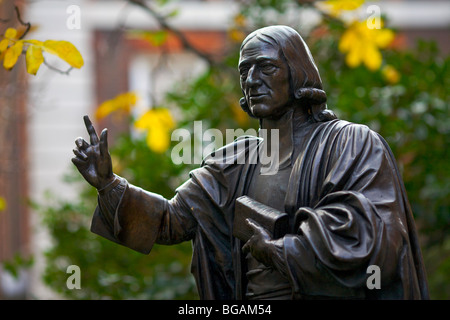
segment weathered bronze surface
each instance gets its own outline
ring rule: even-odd
[[[425,273],[413,218],[401,177],[389,147],[383,138],[366,126],[339,120],[328,108],[319,73],[307,46],[299,34],[290,27],[272,26],[257,30],[248,36],[242,44],[239,64],[240,82],[244,96],[240,101],[242,108],[251,116],[260,119],[260,129],[267,129],[265,138],[245,136],[206,157],[201,167],[191,172],[189,180],[179,187],[174,198],[168,200],[154,193],[140,189],[113,173],[107,143],[107,130],[102,131],[99,139],[89,118],[85,116],[85,123],[90,136],[90,144],[80,137],[76,141],[75,157],[71,159],[85,179],[98,190],[98,204],[93,217],[91,231],[112,241],[146,254],[150,252],[154,243],[169,245],[191,240],[193,244],[192,270],[201,299],[312,299],[316,298],[381,299],[427,299],[428,295]],[[233,227],[236,199],[245,195],[251,199],[255,214],[270,214],[267,208],[289,215],[287,233],[274,239],[269,231],[253,220],[246,220],[254,235],[246,242],[234,236]],[[264,145],[273,145],[273,131],[278,135],[276,155],[276,161],[266,162],[258,161],[259,152]],[[367,283],[369,266],[379,267],[380,288],[369,288]],[[229,159],[246,159],[245,163]]]

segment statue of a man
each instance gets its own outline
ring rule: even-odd
[[[205,158],[201,167],[191,172],[189,180],[177,189],[174,197],[168,200],[157,194],[140,189],[113,173],[107,145],[107,130],[103,131],[99,139],[89,119],[84,117],[91,142],[78,138],[72,161],[86,180],[98,190],[98,205],[94,213],[91,231],[110,240],[146,254],[150,252],[153,244],[175,244],[186,240],[193,243],[192,270],[201,299],[299,299],[322,298],[377,299],[428,299],[426,278],[414,222],[403,184],[392,153],[383,138],[365,126],[339,120],[326,106],[326,97],[318,70],[306,44],[296,31],[287,26],[272,26],[253,31],[241,45],[239,65],[241,87],[244,95],[240,102],[244,110],[260,120],[260,130],[266,129],[266,138],[248,137],[239,139]],[[236,199],[244,195],[274,211],[289,215],[289,232],[275,239],[268,230],[253,220],[246,220],[254,235],[245,242],[233,235]],[[275,164],[258,161],[258,149],[271,141],[272,132],[277,132],[278,138],[276,164],[277,168],[268,175],[265,167]],[[380,285],[375,289],[367,285],[369,266],[375,266],[379,271]],[[243,157],[249,161],[229,161]]]

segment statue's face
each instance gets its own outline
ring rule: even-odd
[[[291,101],[289,74],[289,69],[287,64],[282,57],[279,49],[268,43],[260,40],[255,37],[242,47],[239,63],[240,83],[250,110],[253,115],[258,118],[277,118],[284,114],[287,110],[287,106]]]

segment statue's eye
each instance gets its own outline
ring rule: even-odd
[[[248,74],[249,68],[242,68],[241,67],[240,72],[241,79],[245,79],[246,78]]]
[[[265,63],[260,66],[261,70],[264,74],[270,74],[276,71],[277,69],[278,68],[274,65],[270,63]]]

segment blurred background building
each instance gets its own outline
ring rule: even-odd
[[[77,197],[78,192],[63,182],[63,177],[72,167],[71,161],[75,138],[81,136],[88,139],[82,117],[87,114],[92,118],[98,105],[120,92],[135,91],[142,97],[137,106],[153,105],[175,81],[190,79],[205,69],[205,62],[196,55],[183,49],[176,41],[169,43],[162,49],[125,35],[124,29],[154,30],[159,27],[157,21],[140,8],[125,1],[97,0],[22,1],[2,0],[0,4],[0,19],[16,19],[14,5],[19,5],[23,20],[37,27],[29,37],[35,39],[60,39],[72,42],[82,53],[86,65],[79,70],[71,70],[70,75],[42,67],[37,76],[24,75],[24,64],[9,72],[0,68],[0,192],[6,203],[6,208],[0,212],[0,262],[13,259],[16,254],[32,254],[34,258],[33,266],[14,278],[4,271],[0,273],[0,297],[11,298],[49,299],[58,297],[43,284],[40,275],[46,264],[42,253],[50,241],[29,201],[39,202],[46,201],[45,194],[49,191],[62,197],[71,198]],[[400,36],[396,39],[406,46],[412,45],[417,38],[435,39],[445,54],[450,52],[449,30],[450,8],[448,1],[376,1],[383,14],[387,16],[391,27],[397,28]],[[169,21],[172,25],[186,34],[200,51],[220,55],[228,29],[238,7],[238,2],[228,0],[194,1],[173,1],[179,13]],[[107,126],[113,140],[114,133],[121,130],[121,123],[97,123],[97,129]],[[57,59],[48,61],[53,66],[64,71],[67,66]],[[74,25],[72,19],[79,9],[80,25]],[[170,67],[163,70],[159,67],[162,62]],[[5,30],[0,22],[0,34]],[[161,49],[166,55],[161,61]]]

